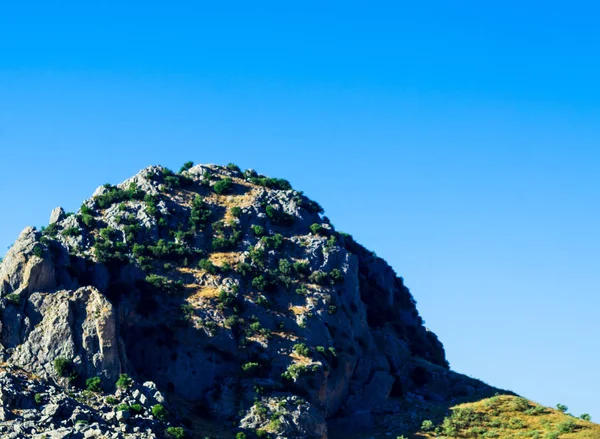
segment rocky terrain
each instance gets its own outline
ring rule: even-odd
[[[186,165],[178,174],[159,166],[148,167],[118,186],[101,185],[76,214],[57,208],[52,212],[49,225],[43,229],[25,228],[0,264],[0,433],[6,438],[196,438],[215,437],[328,438],[384,429],[398,435],[418,430],[430,409],[492,396],[500,390],[451,371],[438,338],[424,326],[411,293],[389,265],[345,234],[335,230],[319,205],[291,187],[286,180],[270,178],[234,166]]]

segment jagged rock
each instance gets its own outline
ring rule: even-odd
[[[112,304],[95,287],[84,287],[74,291],[60,291],[52,293],[37,292],[32,294],[22,314],[22,319],[13,321],[13,331],[18,332],[21,336],[10,359],[15,364],[20,365],[44,377],[57,377],[52,365],[56,358],[64,358],[72,362],[76,371],[83,376],[101,376],[108,387],[114,383],[122,370],[121,357],[117,335],[116,317]]]
[[[121,410],[116,413],[116,418],[118,422],[123,423],[127,422],[130,418],[131,417],[130,412],[125,410]]]
[[[241,419],[240,428],[254,431],[259,430],[267,431],[279,439],[325,439],[327,435],[327,425],[322,415],[317,409],[307,402],[295,396],[276,397],[264,398],[254,404],[246,415]]]
[[[52,438],[85,438],[104,437],[121,438],[121,427],[105,419],[104,412],[112,413],[112,406],[106,405],[102,396],[86,393],[75,389],[70,392],[70,396],[57,390],[51,383],[34,377],[21,369],[0,365],[0,387],[3,391],[3,397],[0,401],[0,412],[11,413],[0,420],[0,437],[45,439]],[[146,413],[131,419],[128,424],[138,431],[134,439],[156,439],[153,431],[162,432],[165,427],[158,421]],[[40,394],[53,394],[52,402],[40,409],[36,397]],[[37,393],[32,391],[33,383]],[[144,426],[144,432],[140,427]]]
[[[49,223],[51,225],[56,223],[64,219],[65,217],[65,212],[63,208],[62,207],[58,207],[54,209],[53,209],[50,216]]]
[[[8,251],[0,267],[0,296],[7,296],[8,294],[25,295],[30,292],[46,289],[50,289],[56,287],[56,282],[54,268],[50,256],[39,243],[40,234],[33,227],[27,227],[20,235],[18,239]]]

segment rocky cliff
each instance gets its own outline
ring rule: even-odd
[[[441,342],[423,324],[410,291],[387,263],[333,227],[318,204],[292,188],[287,181],[265,177],[251,170],[243,172],[235,166],[187,165],[178,174],[159,166],[148,167],[120,185],[99,187],[74,215],[55,208],[48,226],[39,231],[29,227],[23,231],[0,265],[0,359],[6,367],[0,376],[14,388],[39,386],[41,390],[14,391],[15,398],[0,396],[4,409],[0,414],[0,428],[16,437],[140,437],[206,437],[199,427],[205,421],[220,424],[216,434],[225,437],[327,438],[331,431],[366,430],[382,425],[388,415],[402,411],[406,401],[446,401],[496,390],[450,371]],[[155,406],[168,407],[168,416],[152,415]],[[405,424],[421,422],[417,413],[402,419]],[[24,375],[32,373],[36,381],[24,382]]]

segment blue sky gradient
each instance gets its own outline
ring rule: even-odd
[[[191,2],[97,2],[31,2],[0,5],[0,204],[3,208],[0,232],[0,255],[26,225],[46,225],[50,210],[58,205],[74,211],[101,183],[118,183],[151,163],[177,168],[188,159],[200,163],[232,163],[285,179],[322,204],[334,224],[389,261],[411,289],[428,326],[439,334],[453,368],[548,405],[563,403],[576,415],[587,412],[599,422],[600,310],[600,208],[598,204],[600,156],[600,35],[596,27],[600,7],[592,2],[505,2],[496,6],[475,2],[429,2],[412,6],[400,2],[304,2],[300,4],[231,2],[217,6]]]

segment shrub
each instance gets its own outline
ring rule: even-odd
[[[160,421],[165,422],[167,421],[168,417],[168,413],[164,406],[160,404],[157,404],[152,407],[151,411],[153,416]]]
[[[20,304],[21,297],[19,293],[11,293],[6,296],[6,299],[10,302],[14,303],[15,304]]]
[[[580,418],[581,419],[585,421],[591,421],[591,416],[589,414],[585,413],[581,415]]]
[[[335,235],[331,235],[333,236],[330,236],[325,245],[325,250],[328,251],[332,250],[335,246],[337,242],[337,239]]]
[[[295,344],[293,347],[294,351],[299,355],[306,357],[310,356],[310,349],[307,345],[303,343],[298,343],[300,344]]]
[[[335,268],[334,270],[333,268],[329,274],[329,277],[332,283],[339,283],[343,281],[344,277],[342,273],[339,269]]]
[[[224,323],[226,327],[231,328],[229,329],[234,329],[240,326],[242,322],[242,321],[239,317],[234,315],[235,316],[230,316],[226,318]]]
[[[290,275],[292,272],[292,264],[289,260],[285,259],[281,259],[278,264],[279,272],[284,275]]]
[[[183,428],[181,427],[168,427],[166,431],[167,435],[171,438],[176,439],[181,439],[185,438],[185,432]]]
[[[573,421],[569,419],[569,420],[559,423],[557,426],[559,433],[569,433],[573,431],[575,429],[576,425]]]
[[[326,234],[326,230],[321,224],[315,223],[311,225],[310,228],[312,234],[317,235]]]
[[[296,293],[300,295],[306,295],[308,294],[308,290],[306,286],[305,285],[301,285],[296,289]]]
[[[317,371],[319,368],[318,364],[309,365],[297,364],[291,364],[284,373],[281,374],[282,378],[295,381],[302,375]]]
[[[62,235],[66,237],[75,237],[80,235],[81,234],[81,230],[77,227],[71,227],[67,228],[62,231]]]
[[[53,364],[55,372],[61,377],[68,377],[71,372],[72,366],[71,361],[63,357],[59,357],[54,360]]]
[[[559,403],[559,404],[556,405],[557,410],[558,410],[564,413],[568,410],[568,407],[565,405]]]
[[[219,302],[225,307],[232,307],[235,303],[236,299],[236,295],[232,293],[228,292],[224,290],[220,290],[218,298],[219,298]]]
[[[192,208],[189,221],[191,227],[193,232],[204,230],[204,229],[208,223],[209,218],[212,212],[210,208],[203,200],[201,196],[197,195],[192,202]]]
[[[221,237],[213,238],[212,242],[212,246],[213,250],[231,250],[235,249],[239,242],[242,236],[241,231],[235,230],[231,236],[227,237]]]
[[[259,363],[253,362],[249,362],[242,365],[242,369],[245,374],[249,375],[253,375],[257,373],[260,367]]]
[[[262,291],[263,290],[267,287],[268,283],[266,279],[263,275],[259,275],[252,280],[252,286],[257,289]]]
[[[99,377],[91,377],[93,378],[88,378],[86,381],[86,386],[87,390],[94,392],[100,392],[102,391],[101,382],[101,378]]]
[[[544,413],[546,410],[543,406],[539,405],[537,405],[525,410],[525,414],[530,415],[538,415]]]
[[[213,186],[213,190],[219,195],[223,194],[227,194],[231,192],[233,188],[233,182],[231,178],[227,177],[219,181]]]
[[[265,233],[266,232],[264,227],[259,225],[252,225],[251,228],[253,232],[256,236],[263,236]]]
[[[38,393],[37,392],[34,396],[34,401],[35,399],[36,404],[41,404],[43,401],[43,395]]]
[[[52,237],[56,237],[56,236],[58,232],[58,224],[56,223],[52,223],[54,224],[51,224],[46,227],[41,227],[41,231],[44,236]]]
[[[181,173],[190,169],[194,166],[194,162],[192,161],[188,161],[183,164],[180,170],[180,174]]]
[[[242,209],[238,206],[233,206],[230,211],[232,216],[236,217],[234,218],[238,218],[240,217],[242,213]]]
[[[267,187],[273,189],[284,190],[288,190],[293,189],[291,185],[287,180],[281,179],[262,177],[255,176],[251,176],[247,179],[252,183],[261,186]],[[245,176],[249,172],[245,171]]]
[[[266,248],[271,249],[278,249],[282,246],[283,242],[283,236],[280,234],[274,234],[276,235],[261,238],[261,242]]]
[[[306,276],[309,272],[309,263],[305,261],[298,261],[293,263],[293,268],[296,273],[301,276]]]
[[[144,409],[142,405],[138,403],[134,403],[136,404],[131,404],[129,407],[129,411],[133,414],[140,414],[142,413]]]
[[[316,284],[322,285],[326,285],[328,283],[329,279],[329,278],[328,274],[323,271],[319,270],[318,271],[314,271],[309,277],[310,281]]]
[[[209,259],[201,259],[198,264],[199,268],[200,268],[211,274],[217,274],[218,272],[218,267],[212,263]]]
[[[230,164],[227,164],[226,168],[232,171],[238,172],[241,173],[241,169],[237,165],[233,163],[228,163]]]
[[[252,247],[248,247],[248,256],[251,261],[260,269],[264,269],[264,265],[265,251],[264,249],[256,246]]]
[[[125,389],[129,387],[133,384],[133,380],[126,374],[120,374],[119,378],[116,383],[116,387],[120,388]]]
[[[42,258],[43,256],[43,250],[42,246],[36,244],[33,249],[33,254],[38,257]]]
[[[104,185],[107,190],[104,194],[98,196],[94,199],[96,206],[102,209],[107,208],[114,204],[136,199],[141,201],[144,197],[144,192],[137,187],[136,183],[132,182],[126,190],[121,189],[115,186],[110,185]]]
[[[181,287],[179,284],[167,278],[167,277],[155,274],[150,274],[145,277],[146,282],[158,289],[163,290],[169,293],[174,293],[180,291]]]
[[[113,405],[117,405],[118,403],[118,399],[112,396],[108,396],[105,401],[106,401],[107,404]]]
[[[246,434],[242,432],[238,432],[235,439],[247,439],[247,435]]]
[[[268,308],[269,306],[269,302],[267,298],[261,295],[259,295],[256,300],[256,304],[265,308]]]
[[[280,210],[278,210],[272,206],[266,206],[266,213],[267,215],[273,223],[278,225],[289,226],[293,225],[295,219],[294,216]]]

